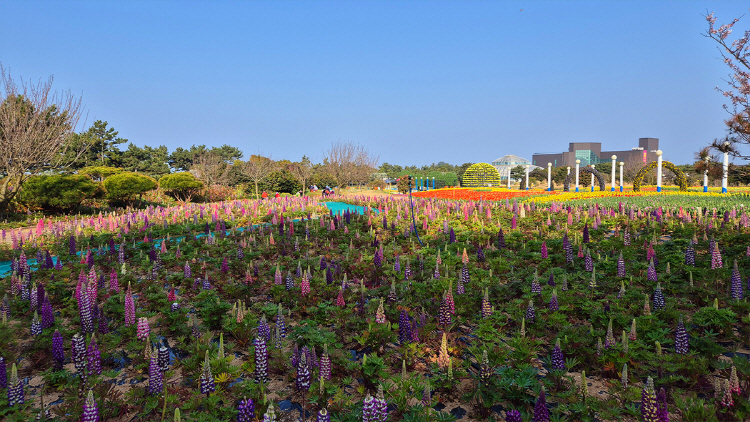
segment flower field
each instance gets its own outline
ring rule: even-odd
[[[4,295],[0,308],[0,417],[4,421],[54,420],[67,421],[450,421],[744,421],[750,418],[750,224],[742,191],[727,195],[641,192],[637,197],[610,193],[443,189],[414,194],[413,211],[408,197],[347,197],[352,206],[294,197],[148,209],[129,213],[40,221],[35,229],[3,231],[4,248],[0,252],[0,283]]]

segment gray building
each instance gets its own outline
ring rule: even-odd
[[[527,159],[520,157],[516,155],[506,155],[493,161],[492,164],[498,171],[501,179],[507,179],[509,170],[518,166],[521,166],[525,168],[526,165],[530,165],[529,171],[531,171],[539,166],[534,165]]]
[[[658,138],[639,138],[639,146],[629,150],[609,151],[601,151],[601,143],[593,142],[579,142],[569,143],[569,151],[560,153],[535,153],[532,157],[532,164],[543,167],[547,167],[547,163],[552,163],[554,167],[564,167],[566,166],[575,167],[577,158],[581,160],[581,166],[594,165],[605,162],[611,162],[611,155],[617,155],[617,161],[630,162],[635,162],[646,164],[656,160],[656,152],[659,148],[659,142]]]

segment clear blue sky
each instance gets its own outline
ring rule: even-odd
[[[721,24],[748,12],[749,3],[708,1],[294,1],[191,2],[145,1],[52,2],[0,0],[0,61],[16,78],[37,79],[55,75],[55,88],[82,94],[89,126],[96,119],[106,120],[126,138],[139,145],[166,145],[171,150],[179,146],[228,144],[240,147],[247,155],[259,153],[297,161],[303,154],[319,162],[333,141],[363,143],[385,163],[408,164],[489,162],[508,153],[530,158],[532,153],[565,151],[569,142],[601,142],[604,150],[636,147],[638,137],[658,137],[666,159],[678,163],[692,162],[693,152],[724,133],[724,98],[714,89],[728,73],[713,42],[701,36],[707,26],[702,15],[714,10]],[[738,31],[750,28],[749,15],[738,24]]]

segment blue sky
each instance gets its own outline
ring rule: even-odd
[[[570,142],[602,142],[604,150],[630,149],[640,137],[659,137],[665,158],[676,163],[692,162],[695,150],[724,134],[724,98],[715,89],[729,73],[712,41],[702,36],[707,26],[703,15],[714,10],[721,24],[748,12],[747,2],[689,1],[261,1],[222,2],[114,1],[85,2],[0,1],[0,63],[17,78],[34,79],[55,75],[55,88],[81,93],[88,114],[87,123],[103,119],[137,145],[184,147],[197,144],[238,146],[248,155],[258,153],[296,161],[304,154],[319,162],[333,141],[362,143],[383,162],[402,164],[489,162],[508,153],[530,158],[533,152],[562,152]],[[750,28],[750,16],[740,21],[736,32]]]

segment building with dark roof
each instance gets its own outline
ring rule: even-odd
[[[574,142],[569,144],[569,151],[560,153],[534,153],[532,157],[532,164],[543,167],[552,162],[553,167],[564,167],[566,166],[575,167],[577,158],[581,160],[581,166],[594,165],[605,162],[611,162],[611,155],[617,155],[617,161],[628,162],[636,162],[644,164],[657,160],[656,152],[659,148],[659,138],[639,138],[639,146],[629,150],[609,151],[601,151],[601,143],[589,142]]]

